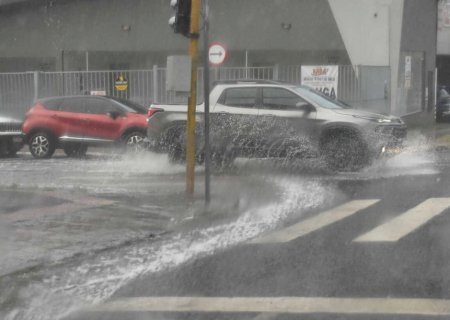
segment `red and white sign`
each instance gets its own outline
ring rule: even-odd
[[[308,86],[321,92],[329,96],[334,99],[338,98],[337,97],[338,81],[338,71],[339,69],[337,65],[327,65],[323,66],[301,66],[301,84]]]
[[[209,47],[208,54],[209,62],[213,65],[221,65],[226,59],[227,55],[227,51],[223,44],[222,44],[218,42],[212,42]]]

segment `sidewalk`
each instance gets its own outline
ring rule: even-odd
[[[425,139],[429,146],[433,145],[435,150],[445,150],[450,149],[450,122],[438,123],[432,122],[434,123],[428,123],[423,126],[416,125],[408,128],[408,141],[413,141],[417,139]]]

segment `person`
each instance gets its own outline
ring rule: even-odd
[[[436,104],[436,121],[439,122],[443,122],[445,117],[443,112],[448,112],[450,99],[450,95],[446,89],[446,86],[442,85],[439,88],[437,95]]]

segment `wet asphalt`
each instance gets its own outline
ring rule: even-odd
[[[5,319],[197,319],[364,319],[417,319],[421,317],[358,315],[302,315],[243,313],[201,313],[87,312],[79,310],[96,303],[137,296],[254,297],[415,297],[435,299],[450,298],[449,269],[450,217],[447,210],[396,243],[354,243],[356,237],[393,218],[429,198],[450,196],[450,153],[415,150],[378,162],[359,173],[331,173],[316,160],[288,166],[268,161],[238,159],[234,168],[213,175],[213,203],[206,210],[202,202],[203,170],[198,167],[196,195],[192,198],[184,196],[184,166],[169,164],[165,155],[119,156],[101,153],[90,153],[87,159],[69,159],[61,155],[45,161],[35,161],[26,152],[13,159],[0,159],[2,178],[0,182],[2,243],[0,251],[5,258],[0,263],[0,315]],[[276,230],[318,215],[325,210],[354,199],[381,199],[378,203],[355,215],[287,243],[250,244],[250,240],[270,230]]]

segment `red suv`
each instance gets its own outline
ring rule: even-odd
[[[107,143],[118,143],[134,149],[140,149],[144,147],[146,142],[147,118],[147,108],[130,101],[113,97],[87,96],[72,96],[68,97],[58,97],[48,98],[37,101],[27,113],[22,129],[31,154],[36,158],[51,158],[56,148],[63,148],[67,156],[81,156],[85,154],[89,145],[97,145]]]

